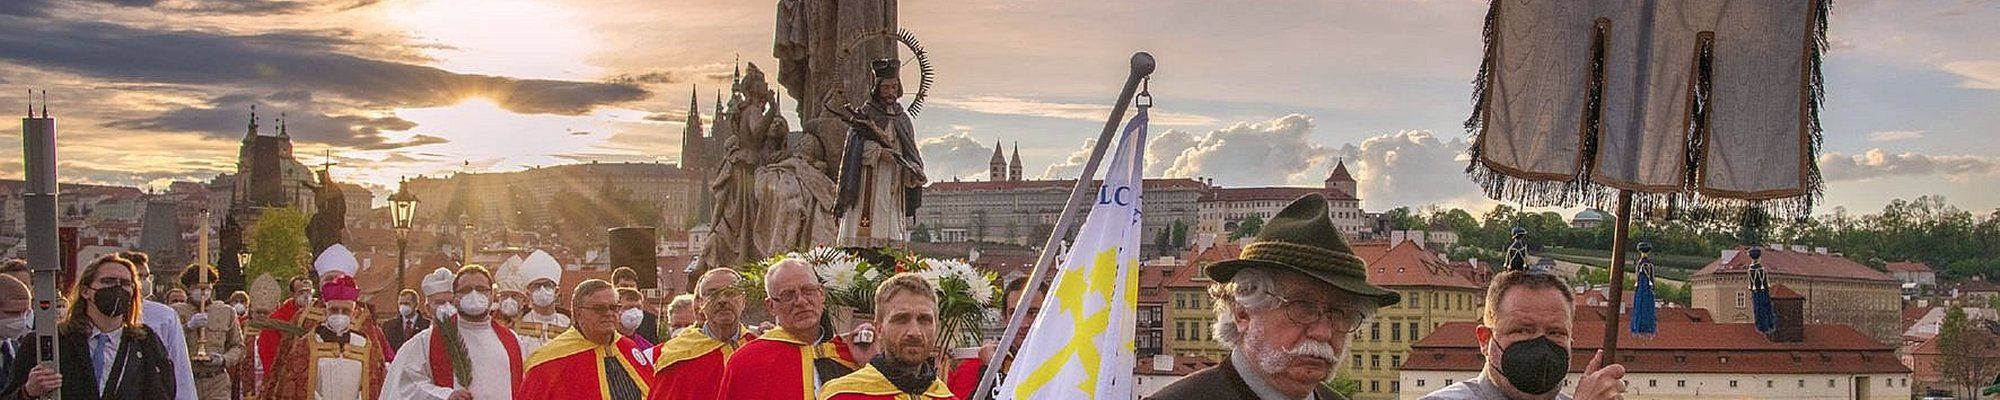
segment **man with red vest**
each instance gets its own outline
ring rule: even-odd
[[[430,328],[412,336],[390,366],[381,399],[511,399],[519,388],[523,375],[523,356],[519,342],[512,331],[492,318],[494,291],[492,273],[480,265],[465,265],[451,281],[458,311],[455,317],[442,319]]]
[[[653,379],[651,400],[721,400],[721,382],[725,364],[744,342],[756,337],[741,325],[740,318],[745,302],[744,294],[733,286],[739,280],[736,272],[726,268],[714,268],[703,274],[697,282],[694,303],[696,313],[705,322],[680,330],[679,334],[654,348],[657,358],[654,363],[657,372]]]
[[[825,291],[814,275],[811,265],[800,259],[785,259],[775,263],[768,269],[765,282],[766,294],[765,305],[779,326],[766,332],[730,357],[723,374],[721,398],[736,400],[815,400],[826,382],[852,372],[861,366],[860,360],[867,360],[871,354],[860,354],[844,338],[838,337],[824,320]]]
[[[609,399],[644,399],[649,392],[648,378],[654,372],[649,348],[641,348],[631,339],[618,333],[618,305],[616,291],[610,282],[599,279],[590,279],[580,283],[572,292],[571,306],[575,313],[574,324],[530,355],[517,399],[528,400]]]

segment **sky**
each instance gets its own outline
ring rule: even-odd
[[[303,163],[334,163],[335,178],[387,190],[399,177],[504,171],[577,162],[676,162],[691,93],[698,112],[710,114],[739,59],[771,73],[776,1],[686,0],[7,0],[0,7],[0,103],[26,112],[29,90],[46,90],[60,129],[60,172],[64,181],[163,187],[174,180],[204,180],[232,170],[254,104],[265,133],[282,117]],[[923,40],[940,74],[927,106],[914,122],[932,179],[983,179],[993,147],[1019,148],[1029,177],[1075,177],[1113,101],[1132,51],[1149,50],[1160,62],[1150,86],[1156,104],[1147,157],[1147,176],[1212,178],[1222,186],[1317,185],[1340,160],[1356,174],[1366,210],[1438,205],[1481,208],[1493,206],[1463,174],[1472,77],[1479,66],[1485,0],[1418,0],[1217,2],[1200,0],[1104,1],[1032,0],[972,2],[908,0],[900,2],[899,23]],[[1981,0],[1841,0],[1832,9],[1824,109],[1825,143],[1818,160],[1828,179],[1819,212],[1878,210],[1891,199],[1940,194],[1962,209],[1991,210],[2000,204],[2000,65],[2000,6]],[[0,157],[0,176],[20,177],[20,157]],[[18,150],[21,138],[9,130],[0,146]]]

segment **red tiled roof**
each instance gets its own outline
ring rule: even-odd
[[[1957,287],[1958,291],[1963,292],[2000,292],[2000,286],[1983,279],[1973,279],[1959,283]]]
[[[934,182],[925,188],[925,192],[980,191],[1032,189],[1068,190],[1074,187],[1075,180],[1025,180],[1021,181],[948,181]],[[1191,179],[1183,178],[1157,178],[1144,180],[1144,189],[1149,190],[1176,189],[1207,189],[1208,185]],[[1101,184],[1102,180],[1093,180],[1093,183]]]
[[[1928,314],[1933,307],[1905,307],[1902,311],[1902,322],[1900,326],[1903,330],[1907,331],[1911,326]]]
[[[1933,272],[1925,263],[1919,262],[1909,262],[1892,262],[1887,264],[1885,269],[1894,272]]]
[[[1910,373],[1893,352],[1894,348],[1879,343],[1846,325],[1805,325],[1804,343],[1771,343],[1749,323],[1681,323],[1662,321],[1657,335],[1651,338],[1636,338],[1621,329],[1619,361],[1630,372],[1653,373],[1758,373],[1785,374],[1808,370],[1815,373]],[[1476,322],[1451,322],[1443,325],[1415,344],[1401,370],[1478,371],[1483,365],[1474,333]],[[1601,324],[1576,324],[1572,330],[1571,372],[1581,372],[1601,345],[1605,327]]]
[[[1700,323],[1715,322],[1708,310],[1700,308],[1670,307],[1657,309],[1656,320],[1661,323]],[[1600,306],[1579,306],[1574,313],[1574,322],[1579,323],[1589,322],[1600,324],[1609,316],[1608,307]],[[1629,312],[1629,306],[1624,308]]]
[[[1355,249],[1357,256],[1363,256],[1366,263],[1368,283],[1378,286],[1425,286],[1479,289],[1480,285],[1451,269],[1434,253],[1410,241],[1405,241],[1391,247],[1379,256],[1372,258],[1364,258],[1374,250]],[[1365,248],[1374,246],[1360,246]]]
[[[1235,244],[1220,243],[1205,249],[1199,253],[1189,254],[1186,263],[1187,267],[1178,269],[1165,282],[1165,286],[1169,288],[1188,289],[1196,289],[1205,288],[1212,283],[1205,275],[1206,266],[1215,262],[1239,258],[1241,247]]]
[[[1878,271],[1836,254],[1822,254],[1814,252],[1798,252],[1768,248],[1763,248],[1761,261],[1769,274],[1809,277],[1834,278],[1894,282],[1894,278],[1885,273]],[[1748,254],[1747,247],[1737,246],[1735,256],[1727,260],[1719,259],[1709,264],[1693,275],[1697,277],[1715,274],[1734,274],[1747,273],[1752,260]]]
[[[1289,187],[1276,186],[1270,187],[1218,188],[1211,190],[1210,195],[1201,200],[1206,201],[1241,201],[1268,200],[1291,201],[1311,193],[1320,193],[1329,200],[1359,200],[1350,194],[1338,189],[1328,188],[1302,187]]]
[[[1329,182],[1338,181],[1356,181],[1344,164],[1344,160],[1341,161],[1337,162],[1336,168],[1332,171],[1330,176],[1325,180]]]

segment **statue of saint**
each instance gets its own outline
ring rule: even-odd
[[[787,136],[785,157],[777,162],[762,166],[757,173],[756,197],[760,203],[754,230],[758,232],[756,248],[765,253],[774,254],[790,251],[804,251],[816,246],[835,244],[838,222],[833,215],[834,198],[837,186],[824,172],[826,165],[820,138],[806,132],[793,132]]]
[[[730,107],[734,115],[730,129],[734,133],[725,141],[726,153],[711,184],[716,197],[712,236],[703,249],[701,258],[708,267],[730,267],[768,255],[768,250],[756,248],[754,238],[760,235],[753,227],[760,200],[756,196],[756,175],[761,166],[778,160],[772,158],[783,155],[777,150],[789,129],[777,106],[774,92],[769,88],[764,75],[755,64],[750,63],[737,89],[743,96],[742,101],[731,102]]]
[[[836,108],[833,103],[841,98],[838,92],[829,95],[824,107],[850,125],[839,176],[839,196],[833,213],[840,218],[839,242],[844,247],[887,247],[909,241],[911,221],[921,201],[921,189],[927,183],[921,157],[914,143],[914,128],[906,109],[898,103],[903,91],[898,73],[901,65],[897,59],[881,59],[873,62],[874,84],[863,107],[844,106]]]
[[[332,181],[329,170],[323,169],[318,172],[319,184],[312,192],[317,210],[311,217],[306,228],[307,236],[315,254],[342,241],[346,213],[345,198],[337,182]]]
[[[866,68],[871,60],[896,56],[896,44],[890,36],[859,38],[862,34],[872,32],[895,32],[897,27],[897,0],[779,0],[777,7],[777,27],[774,42],[774,55],[780,62],[778,68],[778,82],[799,105],[797,110],[799,121],[811,121],[823,117],[823,110],[812,106],[815,100],[824,99],[829,93],[841,92],[847,95],[859,95],[868,92],[870,84]],[[841,104],[860,102],[864,99],[858,96],[839,100]],[[840,65],[842,52],[853,52],[843,61],[853,65]]]

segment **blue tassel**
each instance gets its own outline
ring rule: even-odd
[[[1755,321],[1758,332],[1769,334],[1775,331],[1777,322],[1765,269],[1758,260],[1761,256],[1761,250],[1754,248],[1749,251],[1752,261],[1749,270]]]
[[[1657,307],[1655,303],[1655,293],[1653,287],[1654,267],[1648,256],[1653,247],[1647,242],[1642,242],[1637,246],[1640,253],[1637,269],[1636,287],[1631,312],[1629,318],[1629,330],[1635,337],[1650,338],[1657,334]]]

